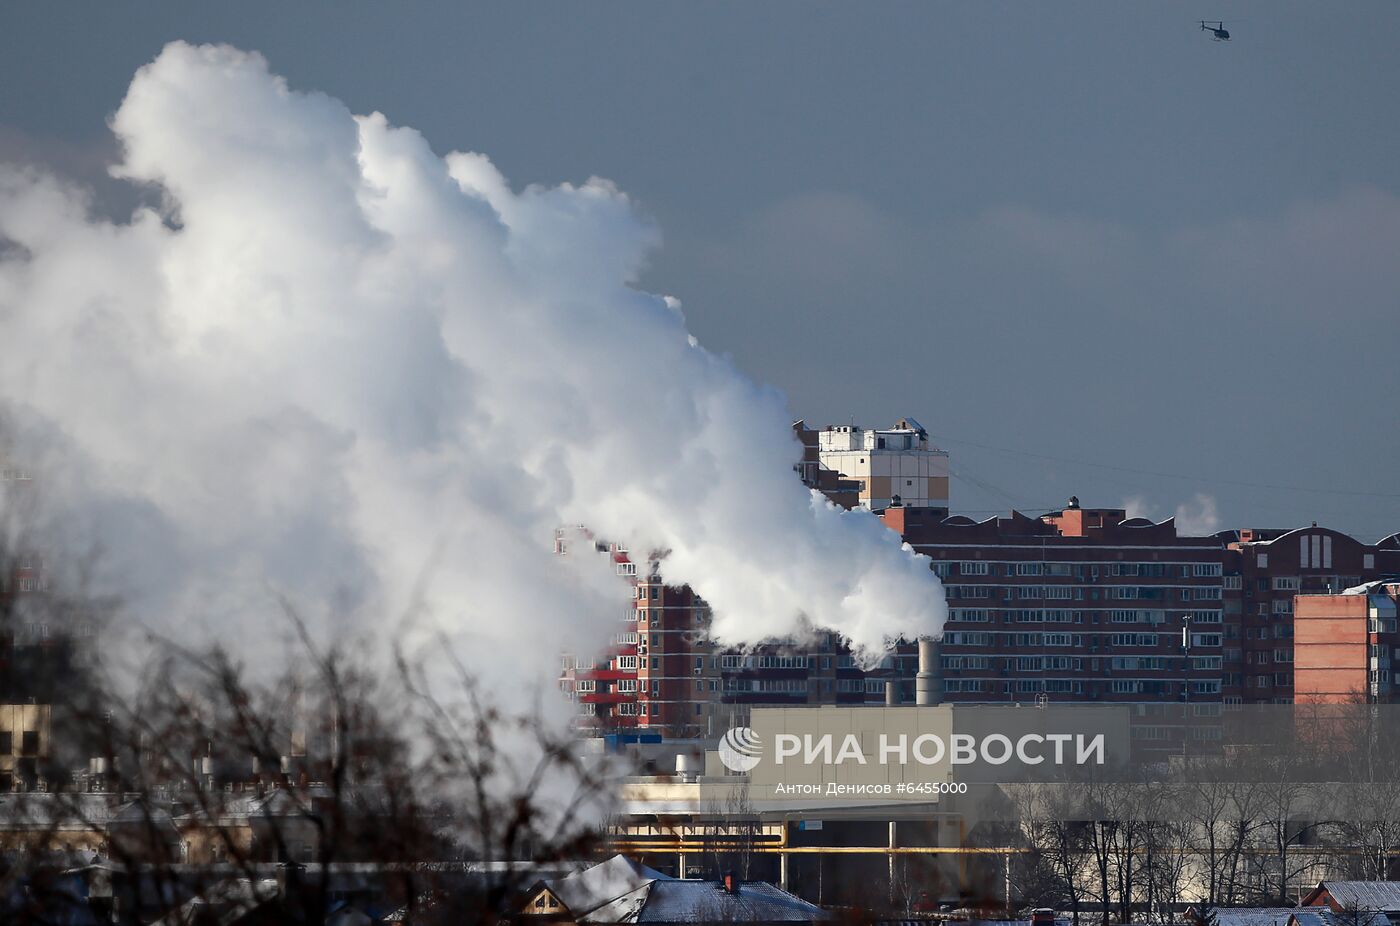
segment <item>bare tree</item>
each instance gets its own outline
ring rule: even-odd
[[[757,812],[750,800],[748,778],[737,779],[722,800],[711,805],[707,810],[707,815],[718,829],[718,838],[710,843],[714,847],[706,854],[713,874],[718,877],[726,873],[732,873],[745,880],[751,879],[757,844],[762,828]]]
[[[1016,789],[1016,806],[1031,856],[1019,870],[1022,882],[1035,887],[1035,895],[1046,901],[1057,900],[1053,905],[1068,907],[1074,926],[1079,926],[1085,901],[1095,895],[1085,886],[1085,874],[1093,855],[1089,824],[1084,823],[1083,811],[1072,785],[1057,783],[1044,786],[1029,785]]]
[[[446,674],[402,656],[385,672],[341,646],[317,647],[293,617],[303,643],[286,671],[256,676],[222,649],[194,652],[165,643],[131,691],[98,691],[72,707],[65,735],[76,738],[93,759],[66,790],[48,795],[58,817],[81,820],[100,839],[101,860],[124,881],[114,905],[147,917],[169,915],[193,898],[213,892],[229,903],[255,903],[282,922],[324,922],[338,900],[332,874],[346,863],[372,863],[382,896],[396,898],[414,922],[493,922],[545,864],[587,857],[597,843],[607,802],[607,770],[578,753],[572,738],[542,722],[539,706],[508,709],[488,700],[470,671],[447,655]],[[33,869],[16,875],[33,881]]]
[[[1179,791],[1180,805],[1191,828],[1196,853],[1200,859],[1206,890],[1203,900],[1209,906],[1230,906],[1241,902],[1243,869],[1247,848],[1251,845],[1261,824],[1258,818],[1262,796],[1248,779],[1248,768],[1239,757],[1225,756],[1197,770],[1184,781]]]

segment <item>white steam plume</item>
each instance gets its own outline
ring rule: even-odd
[[[41,476],[56,530],[98,543],[103,587],[124,593],[140,620],[255,642],[280,595],[324,626],[363,630],[415,602],[467,650],[473,667],[517,674],[548,671],[560,647],[596,645],[616,628],[628,591],[602,558],[553,555],[555,526],[577,523],[639,551],[664,549],[663,578],[692,585],[713,607],[716,637],[736,645],[827,626],[870,654],[892,636],[937,632],[944,613],[942,590],[926,564],[868,513],[843,513],[801,487],[791,470],[799,452],[783,400],[694,343],[674,302],[628,287],[659,236],[608,181],[514,191],[484,155],[435,156],[421,136],[376,114],[357,118],[334,98],[291,91],[255,53],[175,42],[137,74],[111,124],[125,153],[115,175],[159,190],[164,205],[117,224],[93,217],[82,193],[40,173],[0,169],[0,396],[23,461]]]
[[[1199,492],[1194,494],[1191,500],[1177,506],[1175,516],[1178,532],[1185,536],[1208,536],[1220,531],[1220,519],[1216,499],[1211,495]]]
[[[1173,513],[1178,533],[1182,536],[1208,536],[1220,530],[1220,520],[1216,499],[1211,495],[1199,492],[1194,494],[1191,500],[1178,505]],[[1156,520],[1159,515],[1159,508],[1142,495],[1133,495],[1122,500],[1128,518],[1143,517]]]

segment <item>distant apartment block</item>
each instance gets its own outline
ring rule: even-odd
[[[1208,537],[1179,536],[1173,521],[1130,520],[1121,508],[1081,508],[1074,498],[1065,509],[1035,519],[1019,514],[977,522],[961,517],[931,519],[912,511],[889,509],[881,517],[919,551],[929,556],[946,587],[950,616],[942,643],[946,699],[954,702],[1051,700],[1288,703],[1294,699],[1294,602],[1400,573],[1400,538],[1393,536],[1371,546],[1328,528],[1224,531]]]
[[[929,556],[946,589],[949,614],[942,645],[945,699],[951,702],[1120,701],[1219,701],[1222,694],[1222,653],[1225,641],[1221,544],[1215,537],[1181,537],[1172,523],[1128,518],[1122,508],[1081,508],[1075,499],[1064,510],[1035,519],[1018,513],[977,522],[965,517],[937,518],[893,507],[882,518],[919,552]]]

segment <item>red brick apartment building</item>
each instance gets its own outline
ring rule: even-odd
[[[1294,697],[1300,703],[1394,703],[1398,697],[1391,661],[1400,655],[1400,635],[1397,631],[1397,607],[1400,603],[1400,581],[1377,581],[1358,586],[1339,594],[1300,594],[1294,601]]]
[[[675,736],[710,735],[729,726],[722,705],[885,702],[887,681],[895,681],[903,698],[912,701],[918,649],[915,643],[902,644],[878,669],[863,672],[833,634],[792,647],[764,647],[749,653],[720,649],[708,640],[708,608],[689,587],[668,587],[653,575],[638,575],[625,550],[612,552],[620,575],[633,576],[634,602],[624,611],[613,647],[593,660],[564,655],[561,686],[580,704],[583,724],[601,729],[648,730]]]
[[[1366,545],[1347,535],[1315,525],[1288,531],[1255,529],[1223,532],[1227,617],[1237,628],[1238,642],[1231,645],[1227,691],[1241,696],[1245,702],[1287,702],[1295,699],[1295,635],[1303,629],[1294,608],[1305,608],[1311,616],[1316,613],[1313,597],[1328,597],[1364,583],[1400,574],[1400,535],[1391,535],[1375,545]]]
[[[767,647],[752,653],[725,651],[708,642],[708,608],[689,588],[667,587],[651,573],[650,564],[633,562],[626,549],[610,548],[619,574],[632,579],[635,601],[625,612],[611,649],[593,660],[564,655],[560,686],[580,703],[583,722],[601,729],[643,729],[681,735],[705,734],[727,726],[720,705],[885,702],[887,681],[896,683],[895,697],[912,702],[918,649],[914,641],[901,645],[876,669],[864,672],[832,634],[796,647]],[[794,469],[805,486],[823,492],[833,503],[848,509],[858,505],[865,483],[827,468],[820,460],[820,432],[797,420],[792,427],[804,453]],[[903,419],[888,432],[875,432],[871,456],[916,457],[925,454],[946,459],[942,451],[922,446],[899,448],[878,443],[880,434],[914,435],[914,428]],[[555,550],[566,553],[562,533]]]
[[[1074,498],[1065,509],[1034,518],[1016,512],[978,522],[937,507],[891,506],[877,514],[931,561],[947,592],[949,615],[941,648],[945,700],[953,703],[1068,701],[1100,702],[1287,703],[1300,696],[1337,695],[1311,674],[1299,692],[1294,690],[1295,634],[1309,628],[1294,613],[1314,614],[1324,596],[1400,573],[1400,533],[1372,545],[1317,525],[1291,530],[1240,529],[1202,537],[1181,536],[1172,520],[1128,519],[1123,508],[1084,508]],[[912,702],[918,652],[913,642],[902,644],[877,669],[862,672],[833,636],[791,647],[768,647],[749,654],[719,650],[706,640],[707,608],[689,589],[668,588],[615,550],[618,571],[635,577],[635,600],[624,616],[612,651],[581,666],[566,657],[560,685],[581,703],[588,722],[602,728],[637,728],[688,735],[715,733],[727,726],[724,705],[765,704]],[[793,426],[805,454],[796,469],[803,482],[847,508],[858,504],[861,482],[823,466],[818,436],[800,421]],[[1389,655],[1400,654],[1392,620],[1367,634],[1366,672],[1390,685]],[[1362,605],[1335,593],[1353,624]],[[1297,649],[1300,660],[1325,658],[1318,650]],[[1357,652],[1347,652],[1353,671],[1345,685],[1356,683]]]
[[[1206,537],[1180,537],[1173,523],[1126,518],[1123,508],[1086,509],[1074,505],[1036,519],[1018,513],[979,522],[922,509],[890,508],[880,516],[930,559],[948,594],[949,617],[942,644],[945,701],[956,703],[1067,701],[1103,702],[1286,703],[1298,698],[1336,700],[1353,689],[1387,697],[1391,689],[1390,658],[1400,651],[1393,613],[1377,616],[1374,596],[1327,594],[1400,573],[1400,535],[1369,546],[1336,531],[1315,527],[1286,531],[1239,530]],[[670,588],[643,574],[613,649],[590,666],[567,661],[562,681],[599,728],[643,728],[680,736],[711,733],[726,704],[884,703],[890,681],[897,701],[912,702],[917,656],[914,643],[902,644],[879,668],[863,672],[832,636],[794,648],[766,647],[752,653],[725,652],[708,643],[706,605],[687,588]],[[1305,671],[1345,657],[1349,676]],[[636,566],[617,552],[618,569],[629,574]],[[1295,649],[1301,686],[1295,694]],[[1182,652],[1183,633],[1189,634],[1190,651]]]
[[[977,522],[961,517],[931,519],[912,509],[887,509],[881,517],[919,551],[931,557],[948,593],[949,616],[943,643],[945,699],[956,702],[1026,701],[1043,695],[1054,700],[1285,703],[1293,701],[1294,609],[1314,596],[1400,573],[1400,534],[1369,546],[1337,531],[1315,526],[1288,531],[1248,529],[1201,537],[1180,537],[1173,523],[1127,518],[1123,508],[1083,509],[1073,500],[1068,508],[1036,519],[1019,514]],[[1182,651],[1183,632],[1190,634],[1189,656]]]
[[[889,508],[881,516],[917,550],[929,556],[946,589],[949,614],[942,645],[945,699],[951,702],[1086,701],[1218,701],[1222,698],[1226,638],[1222,546],[1216,537],[1179,537],[1173,523],[1126,518],[1124,509],[1084,509],[1074,500],[1066,509],[1036,519],[1017,513],[977,522],[965,517],[929,518],[912,509]],[[1183,632],[1190,638],[1189,657],[1182,651]]]

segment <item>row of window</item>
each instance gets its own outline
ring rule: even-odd
[[[764,669],[820,669],[828,670],[833,668],[844,669],[858,668],[854,656],[848,655],[831,656],[730,654],[726,654],[719,657],[721,668],[727,670]],[[882,667],[893,667],[897,657],[890,655],[880,662]],[[696,668],[702,667],[698,657]]]
[[[711,669],[738,671],[761,669],[853,669],[859,667],[851,655],[832,656],[725,654],[708,657]],[[607,658],[589,659],[565,655],[561,657],[561,669],[582,672],[601,668],[607,670],[633,670],[648,667],[646,655],[618,655]],[[916,662],[917,657],[888,654],[879,662],[878,668],[901,670],[908,668]],[[615,636],[619,643],[635,642],[639,645],[646,645],[646,635],[620,634]],[[697,674],[705,668],[706,656],[694,656],[694,668]],[[650,668],[660,668],[660,656],[651,656]],[[653,634],[652,645],[656,642]]]
[[[1084,623],[1084,611],[1057,609],[1000,609],[970,608],[951,608],[949,612],[949,622],[980,623],[990,623],[999,612],[1004,621],[1010,623]],[[1165,624],[1170,618],[1169,612],[1162,610],[1111,609],[1107,612],[1110,623],[1136,623]],[[1219,623],[1223,622],[1223,610],[1189,610],[1177,613],[1196,624]],[[1089,616],[1096,622],[1097,616],[1104,612],[1089,611]]]
[[[1243,654],[1245,665],[1267,665],[1273,663],[1293,663],[1293,654],[1290,649],[1279,648],[1272,651],[1250,651]]]
[[[705,617],[705,609],[686,606],[666,606],[655,605],[648,607],[627,608],[623,620],[654,621],[665,620],[684,621],[687,617],[698,623],[703,621]]]
[[[651,705],[645,702],[621,702],[613,705],[582,704],[578,706],[579,713],[585,715],[607,715],[611,713],[619,716],[640,717],[644,718],[650,715],[659,715],[663,713],[663,708],[661,704]],[[708,709],[708,704],[704,702],[697,702],[693,704],[694,716],[702,716]]]
[[[1064,633],[1016,633],[1005,635],[1010,643],[1017,648],[1064,647],[1082,648],[1084,635]],[[950,663],[949,660],[970,659],[981,659],[986,657],[951,655],[943,656],[945,666],[956,669],[965,663]]]
[[[1044,576],[1055,577],[1072,577],[1125,576],[1171,578],[1209,578],[1222,576],[1222,566],[1218,563],[1134,563],[1112,562],[1091,563],[1085,562],[1016,562],[980,561],[935,561],[932,568],[943,579],[953,575],[968,576],[983,576],[1000,575],[1024,577]]]
[[[944,642],[949,645],[960,646],[990,646],[995,644],[997,636],[1013,636],[1008,633],[977,631],[947,631],[944,636]],[[1156,647],[1161,641],[1161,635],[1157,633],[1124,633],[1104,634],[1106,645],[1115,646]],[[1190,639],[1191,645],[1195,647],[1219,647],[1222,641],[1222,633],[1192,633]],[[1031,634],[1016,635],[1017,638],[1029,640],[1040,636]]]
[[[1069,693],[1080,694],[1084,692],[1083,681],[1076,679],[1022,679],[1000,682],[1002,693]],[[1108,693],[1119,695],[1143,695],[1161,697],[1175,694],[1180,683],[1174,680],[1152,679],[1113,679],[1108,681],[1106,689]],[[945,681],[944,691],[948,693],[984,693],[995,691],[999,680],[987,679],[951,679]],[[1222,682],[1216,679],[1192,680],[1189,687],[1192,695],[1203,696],[1220,695]]]
[[[610,683],[606,682],[600,683],[593,679],[579,679],[574,684],[574,691],[583,694],[593,693],[599,691],[606,693],[611,690],[621,693],[635,693],[639,691],[639,681],[634,678],[629,679],[625,678],[616,680],[614,690],[607,687]]]
[[[1020,671],[1082,671],[1085,659],[1077,657],[1041,655],[1008,657],[957,655],[943,657],[943,667],[949,671],[985,671],[999,668]],[[1115,671],[1176,671],[1181,668],[1180,657],[1154,656],[1117,656],[1106,659],[1106,668]],[[1222,666],[1222,657],[1217,655],[1191,656],[1191,670],[1196,671],[1219,671]],[[1100,660],[1092,657],[1089,661],[1090,671],[1098,671]]]
[[[1267,627],[1245,627],[1245,640],[1291,639],[1293,635],[1293,628],[1291,624],[1282,623]],[[1231,627],[1232,633],[1235,628]]]
[[[1062,586],[977,584],[979,585],[945,585],[945,596],[949,601],[998,599],[1011,600],[1100,600],[1168,600],[1174,597],[1182,601],[1221,601],[1223,596],[1221,586]]]
[[[725,678],[724,683],[724,691],[729,692],[751,692],[772,693],[805,694],[808,689],[807,679],[755,679]]]
[[[1141,694],[1159,696],[1171,694],[1177,682],[1173,681],[1146,679],[1114,679],[1109,681],[1109,692],[1116,694]],[[1190,693],[1194,695],[1217,695],[1221,692],[1222,681],[1215,679],[1195,680],[1190,682]]]
[[[1021,680],[1001,682],[1002,694],[1084,694],[1083,681],[1071,679],[1021,679]],[[951,679],[944,682],[945,693],[988,693],[996,690],[997,681],[984,679]]]
[[[1134,725],[1130,730],[1131,737],[1136,740],[1153,741],[1160,741],[1179,740],[1182,727],[1166,726],[1140,726]],[[1222,730],[1219,726],[1190,727],[1190,739],[1199,741],[1208,740],[1218,740],[1222,738]]]
[[[865,679],[837,679],[836,684],[836,689],[839,693],[852,694],[881,695],[884,691],[884,680],[876,678],[869,678]]]

